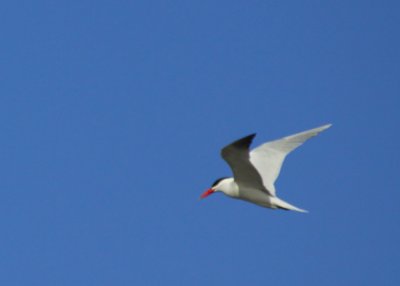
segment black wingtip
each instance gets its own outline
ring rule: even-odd
[[[253,133],[238,140],[232,143],[231,145],[235,146],[237,148],[249,149],[250,146],[253,140],[256,135],[256,133]]]
[[[221,150],[221,154],[222,158],[229,162],[229,157],[239,152],[239,153],[243,152],[247,154],[246,156],[248,156],[250,146],[253,140],[256,135],[256,133],[254,133],[237,140],[226,146]]]

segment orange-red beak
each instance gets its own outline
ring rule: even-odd
[[[214,189],[213,191],[211,188],[209,189],[200,196],[201,199],[205,198],[210,195],[214,193]]]

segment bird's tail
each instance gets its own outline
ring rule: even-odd
[[[275,196],[272,200],[273,205],[274,205],[278,208],[286,210],[290,210],[305,213],[306,213],[309,211],[301,209],[290,204],[276,197]]]

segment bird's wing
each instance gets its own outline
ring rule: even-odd
[[[264,187],[273,195],[275,195],[275,190],[274,183],[279,175],[285,157],[292,151],[310,138],[315,136],[319,133],[331,126],[331,123],[323,126],[299,133],[276,140],[265,143],[252,150],[249,155],[249,160],[253,166],[257,169],[262,179]]]
[[[221,150],[221,154],[222,158],[226,161],[232,170],[234,177],[235,182],[239,185],[240,188],[253,189],[261,190],[269,193],[264,187],[262,178],[250,161],[249,150],[250,145],[252,141],[256,134],[252,134],[242,138],[228,145]]]

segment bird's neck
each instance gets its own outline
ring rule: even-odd
[[[239,188],[233,178],[225,178],[219,189],[221,191],[225,194],[231,197],[238,197],[239,195]]]

